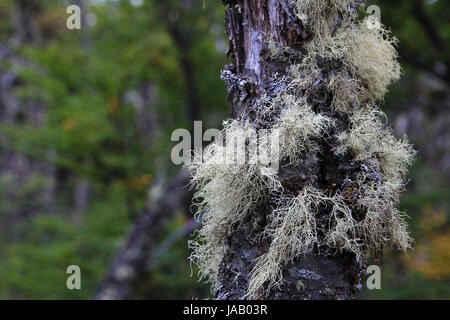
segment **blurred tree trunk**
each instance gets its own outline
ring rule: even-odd
[[[101,300],[118,300],[129,299],[135,291],[140,282],[146,277],[150,264],[152,255],[160,240],[160,238],[168,221],[173,218],[177,209],[183,209],[188,208],[192,197],[192,193],[186,189],[189,177],[187,172],[182,170],[175,178],[167,183],[153,186],[146,209],[141,213],[128,236],[124,245],[116,257],[108,274],[102,283],[99,292],[95,298]],[[157,196],[152,199],[152,194]]]
[[[149,192],[149,203],[147,207],[139,216],[127,237],[123,246],[117,255],[95,298],[105,300],[119,300],[131,298],[142,280],[146,277],[154,256],[158,256],[167,250],[173,240],[170,235],[159,247],[160,237],[170,219],[174,217],[176,209],[181,209],[190,217],[190,202],[194,193],[186,189],[189,182],[189,175],[185,170],[181,170],[178,175],[168,181],[164,181],[168,166],[160,159],[154,159],[158,174],[157,181],[164,180],[160,182],[154,182]],[[183,0],[177,5],[169,1],[155,1],[155,8],[162,19],[179,53],[179,61],[186,92],[185,114],[187,119],[192,123],[200,117],[200,102],[191,50],[194,40],[185,15],[193,9],[194,3],[188,0]],[[143,83],[137,91],[138,99],[131,97],[137,93],[128,92],[128,100],[139,100],[139,103],[132,103],[136,109],[138,128],[149,137],[146,143],[149,147],[156,142],[161,134],[155,109],[158,99],[154,86],[150,83]],[[180,232],[181,234],[198,226],[192,219]],[[151,195],[156,193],[160,195],[155,199],[151,199]],[[179,234],[175,233],[174,237],[178,240]]]
[[[267,35],[271,34],[277,42],[300,50],[303,44],[310,36],[290,8],[288,0],[223,0],[223,4],[227,6],[225,22],[229,41],[229,53],[234,61],[222,72],[222,78],[226,82],[232,107],[232,115],[238,119],[248,119],[257,124],[258,120],[252,113],[258,98],[263,94],[272,99],[282,88],[282,84],[270,77],[278,73],[280,80],[291,63],[271,60],[268,50]],[[272,291],[267,299],[353,299],[360,282],[360,278],[363,266],[356,262],[354,255],[344,253],[340,254],[327,253],[325,248],[321,248],[321,253],[314,252],[298,259],[284,268],[283,275],[285,282],[281,289]],[[255,241],[254,236],[264,230],[267,215],[272,211],[269,205],[263,205],[245,218],[238,230],[227,239],[228,247],[219,270],[219,285],[215,296],[219,299],[241,299],[246,293],[255,259],[263,254],[268,247],[269,243]],[[281,166],[278,174],[282,184],[291,188],[299,188],[298,184],[290,186],[291,181],[314,181],[325,189],[331,190],[332,183],[339,183],[344,180],[348,164],[345,159],[335,159],[332,155],[330,143],[323,139],[322,146],[324,150],[318,163],[309,154],[303,163],[290,166]],[[322,96],[317,96],[310,103],[318,110],[332,114],[325,87]]]
[[[185,106],[187,118],[192,122],[199,119],[200,115],[200,103],[199,94],[195,77],[195,71],[194,64],[191,57],[191,50],[193,46],[193,37],[192,33],[189,29],[189,25],[185,22],[189,21],[183,16],[188,12],[192,11],[195,2],[188,0],[183,0],[176,6],[170,1],[155,1],[156,8],[163,18],[162,20],[166,26],[168,32],[172,38],[175,46],[178,51],[182,76],[186,87],[186,101]]]
[[[0,175],[3,179],[0,183],[9,185],[4,194],[11,205],[5,215],[4,231],[13,240],[15,236],[10,228],[25,217],[44,212],[50,212],[54,202],[55,194],[55,177],[56,171],[53,165],[26,156],[18,152],[2,148],[0,148]],[[0,44],[0,56],[11,64],[11,68],[0,70],[0,122],[12,125],[38,127],[45,125],[46,113],[46,106],[38,98],[20,98],[15,92],[22,84],[16,70],[22,68],[32,66],[31,62],[24,58],[17,55],[6,46]],[[33,2],[22,0],[17,0],[12,13],[15,31],[13,38],[8,42],[15,46],[34,45],[40,38],[40,33],[35,23],[35,17],[41,7]],[[31,190],[25,186],[38,177],[43,177],[45,181],[43,185]],[[46,150],[49,158],[54,157],[54,151]],[[8,138],[2,136],[2,143],[6,143]],[[24,190],[29,190],[26,194]]]
[[[17,0],[15,4],[14,19],[16,30],[16,35],[15,40],[20,44],[28,44],[33,42],[39,39],[40,35],[39,30],[34,23],[36,14],[39,10],[40,6],[36,3],[26,0]]]

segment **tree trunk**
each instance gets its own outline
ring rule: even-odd
[[[258,120],[253,113],[256,107],[257,100],[263,93],[274,99],[284,84],[274,81],[273,75],[278,73],[281,79],[286,73],[291,61],[282,62],[271,60],[266,36],[270,34],[276,42],[300,50],[305,42],[312,37],[293,13],[287,0],[233,0],[222,2],[227,6],[225,22],[230,45],[229,52],[233,59],[232,63],[228,65],[222,75],[228,87],[230,101],[233,107],[232,115],[238,119],[251,119],[255,124]],[[320,255],[317,250],[297,259],[283,268],[284,285],[279,289],[273,290],[264,298],[271,299],[348,299],[353,298],[359,286],[363,264],[356,261],[355,256],[349,253],[324,254],[322,249]],[[268,244],[256,242],[253,234],[261,232],[266,226],[266,219],[270,211],[270,206],[264,204],[258,210],[247,215],[237,231],[227,238],[228,247],[219,269],[218,279],[219,285],[216,293],[217,299],[241,299],[247,292],[255,259],[265,252]],[[280,166],[279,176],[283,187],[297,188],[293,185],[288,185],[293,181],[313,181],[325,189],[330,188],[332,184],[340,184],[345,178],[347,164],[345,159],[338,159],[329,155],[331,141],[323,141],[322,146],[325,150],[318,161],[307,157],[303,163],[292,166]],[[315,105],[315,109],[331,113],[327,90],[310,102]]]

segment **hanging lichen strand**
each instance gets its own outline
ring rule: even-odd
[[[369,28],[366,21],[357,21],[357,13],[362,3],[355,0],[291,0],[290,5],[294,13],[311,36],[299,49],[283,46],[268,34],[267,39],[271,59],[287,62],[288,70],[284,75],[273,75],[272,82],[280,85],[275,97],[260,96],[255,113],[257,121],[250,118],[229,121],[223,131],[227,141],[255,130],[268,130],[279,135],[281,165],[294,165],[307,161],[325,161],[325,147],[327,156],[349,166],[342,181],[306,178],[297,188],[287,188],[280,178],[277,171],[251,157],[243,164],[224,163],[222,156],[233,144],[215,144],[208,149],[203,161],[194,162],[190,167],[193,186],[198,190],[195,202],[203,225],[189,245],[193,250],[191,261],[199,266],[200,277],[210,281],[214,290],[218,285],[218,271],[227,247],[227,240],[239,226],[240,222],[262,204],[270,204],[271,212],[266,215],[264,230],[254,235],[257,239],[268,241],[270,245],[255,262],[245,298],[258,299],[267,297],[271,290],[280,288],[283,283],[283,268],[289,263],[313,250],[327,254],[338,251],[353,254],[356,260],[363,260],[367,252],[378,252],[389,244],[406,252],[412,242],[402,215],[397,208],[400,193],[404,187],[405,177],[414,152],[405,138],[397,140],[383,121],[385,116],[375,103],[383,99],[389,85],[400,77],[400,68],[394,46],[396,42],[384,28]],[[315,101],[318,88],[325,88],[331,98],[319,105]]]

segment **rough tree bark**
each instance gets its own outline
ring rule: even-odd
[[[258,99],[263,94],[274,98],[283,84],[275,82],[269,77],[277,72],[282,77],[286,72],[290,62],[273,61],[270,57],[266,35],[271,34],[276,42],[300,50],[305,42],[312,37],[291,10],[287,0],[223,0],[223,4],[227,6],[225,20],[227,33],[229,37],[229,54],[232,58],[232,63],[226,66],[222,76],[228,87],[229,99],[232,104],[232,116],[237,119],[248,119],[257,125],[258,121],[253,112]],[[267,299],[352,299],[358,289],[364,266],[356,261],[354,255],[347,253],[337,254],[333,251],[327,254],[322,247],[320,254],[316,251],[297,259],[283,269],[284,286],[280,289],[271,291]],[[271,209],[269,204],[264,204],[257,210],[247,215],[237,231],[227,238],[228,248],[220,266],[218,278],[220,282],[215,296],[219,299],[241,299],[246,293],[255,259],[267,250],[268,243],[255,241],[254,234],[263,230],[266,224],[266,218]],[[279,176],[284,189],[299,189],[307,181],[312,181],[324,190],[331,190],[337,186],[341,186],[347,173],[354,169],[348,163],[346,158],[337,158],[330,152],[333,142],[323,138],[321,159],[317,162],[308,159],[300,164],[292,166],[280,166]],[[324,88],[309,101],[316,111],[332,114],[328,90]],[[337,118],[341,123],[346,120]]]

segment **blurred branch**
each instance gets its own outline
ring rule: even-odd
[[[17,31],[15,40],[20,44],[28,44],[40,38],[39,30],[34,23],[34,17],[41,9],[39,4],[34,1],[32,2],[28,0],[15,0],[15,12],[14,19]]]
[[[432,43],[437,50],[442,51],[445,47],[445,43],[440,36],[437,28],[432,19],[427,12],[423,4],[423,0],[414,0],[412,7],[413,12],[416,18],[422,26],[424,30],[431,40]]]
[[[24,64],[28,61],[26,59],[20,56],[15,53],[8,47],[4,44],[0,43],[0,59],[9,62],[13,62],[23,64]]]
[[[403,60],[410,65],[420,69],[429,73],[446,82],[446,83],[450,83],[450,74],[449,74],[447,65],[445,63],[446,69],[444,73],[443,73],[436,71],[432,64],[433,63],[427,63],[422,61],[416,57],[411,55],[406,54],[406,50],[402,50],[400,55]]]
[[[189,175],[187,171],[182,170],[170,183],[165,184],[160,192],[160,196],[153,205],[149,205],[139,217],[127,238],[123,247],[117,256],[108,275],[104,280],[98,293],[95,299],[110,300],[116,300],[127,299],[132,294],[142,278],[144,278],[147,271],[148,261],[165,225],[174,215],[177,208],[183,208],[188,207],[192,197],[192,193],[185,188],[188,183]]]
[[[180,58],[182,73],[187,91],[186,111],[190,121],[198,120],[200,115],[199,106],[198,90],[195,79],[194,65],[189,55],[193,42],[190,30],[182,25],[181,8],[176,8],[168,1],[155,1],[156,6],[165,23],[169,33],[173,39],[174,43],[178,50]],[[189,7],[188,3],[184,3],[187,0],[182,0],[185,7]]]
[[[200,222],[195,218],[191,218],[187,223],[182,226],[170,235],[158,246],[154,249],[151,258],[154,259],[162,256],[168,252],[177,242],[186,236],[193,232],[200,226]]]
[[[412,9],[414,16],[422,27],[425,33],[433,46],[439,53],[446,49],[446,44],[440,35],[437,27],[433,21],[433,19],[428,13],[423,3],[423,0],[414,0],[412,4]],[[428,72],[446,82],[450,84],[450,74],[448,70],[449,64],[445,61],[440,61],[437,59],[431,59],[425,62],[412,55],[402,54],[405,61],[413,66],[422,70]],[[439,72],[436,68],[437,63],[441,63],[446,69]]]
[[[2,60],[13,65],[13,67],[27,68],[31,68],[35,71],[42,75],[44,75],[45,72],[42,67],[35,63],[35,62],[28,59],[16,53],[12,50],[6,45],[2,43],[0,43],[0,60]]]
[[[88,10],[84,0],[76,0],[75,3],[80,7],[81,13],[81,24],[82,40],[84,49],[89,49],[92,45],[91,37],[90,36],[87,21],[88,18],[87,15]]]

